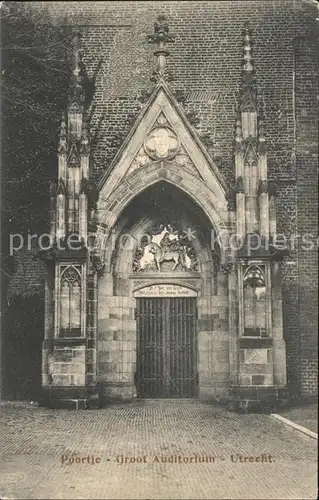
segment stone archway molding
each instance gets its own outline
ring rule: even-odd
[[[224,190],[220,187],[217,192],[213,192],[202,180],[186,170],[170,162],[155,162],[132,173],[122,180],[122,181],[106,200],[102,196],[99,201],[98,212],[99,223],[96,234],[96,252],[100,257],[101,261],[104,261],[104,252],[111,232],[120,215],[133,199],[149,187],[159,182],[164,181],[169,183],[180,189],[186,193],[206,215],[210,221],[215,232],[221,252],[221,259],[226,261],[229,253],[228,249],[229,231],[227,203]]]

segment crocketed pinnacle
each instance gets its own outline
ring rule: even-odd
[[[63,111],[62,113],[60,129],[59,143],[58,152],[61,154],[66,153],[67,149],[67,141],[66,124],[65,115]]]
[[[242,80],[241,97],[241,111],[245,111],[249,112],[256,111],[256,96],[255,75],[252,56],[251,37],[251,33],[248,25],[246,22],[244,29],[243,36],[244,34],[243,55]]]
[[[235,130],[235,153],[241,153],[242,151],[243,141],[242,132],[242,128],[241,115],[239,110],[238,109],[237,114]]]
[[[69,100],[70,104],[75,103],[79,105],[83,103],[85,98],[83,84],[82,66],[80,44],[80,34],[78,30],[76,30],[73,37],[72,42],[72,52],[71,67],[72,73],[70,85],[69,96]]]
[[[260,113],[258,123],[258,151],[261,155],[266,153],[266,141],[265,134],[264,121],[264,117],[263,110],[261,110]]]
[[[154,33],[148,36],[148,42],[153,44],[157,46],[156,51],[155,49],[154,54],[157,58],[157,67],[153,74],[152,80],[156,79],[157,80],[164,77],[166,72],[166,58],[168,57],[169,53],[166,46],[167,43],[176,41],[174,35],[169,33],[169,27],[164,15],[160,15],[157,20],[154,24]]]

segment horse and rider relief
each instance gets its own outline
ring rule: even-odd
[[[194,271],[198,271],[198,264],[196,255],[190,241],[187,241],[187,238],[180,235],[178,231],[174,231],[170,225],[165,226],[161,225],[160,230],[157,234],[148,235],[147,244],[141,246],[136,252],[133,261],[133,271],[143,271],[147,270],[164,271],[173,271],[177,270]]]

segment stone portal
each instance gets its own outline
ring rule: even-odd
[[[196,396],[206,400],[231,400],[234,408],[279,404],[287,398],[285,342],[283,338],[280,253],[276,247],[276,192],[274,183],[268,179],[265,127],[262,112],[256,108],[258,103],[254,67],[251,52],[251,34],[247,25],[244,30],[242,80],[236,116],[233,180],[228,186],[167,84],[166,59],[168,54],[165,43],[173,40],[165,20],[160,17],[149,40],[157,45],[158,68],[151,79],[157,83],[134,125],[97,185],[92,184],[89,169],[91,156],[84,83],[80,58],[79,37],[75,37],[73,67],[67,117],[63,116],[58,152],[59,182],[51,188],[51,248],[47,251],[46,320],[43,347],[43,386],[50,401],[85,407],[93,400],[132,399],[136,397]]]

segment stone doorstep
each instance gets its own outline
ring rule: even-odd
[[[74,410],[75,409],[86,409],[87,405],[87,399],[61,399],[60,402],[62,406],[66,405],[67,406],[71,406],[70,408],[71,410],[74,404],[75,406]]]
[[[96,388],[92,386],[79,386],[74,385],[70,386],[46,386],[42,387],[42,394],[44,399],[51,400],[72,400],[70,399],[79,400],[86,399],[90,397],[90,395],[96,393]]]
[[[48,403],[49,408],[54,409],[61,409],[80,410],[93,409],[97,409],[101,407],[101,403],[100,398],[96,395],[95,399],[91,397],[85,398],[51,398]]]

